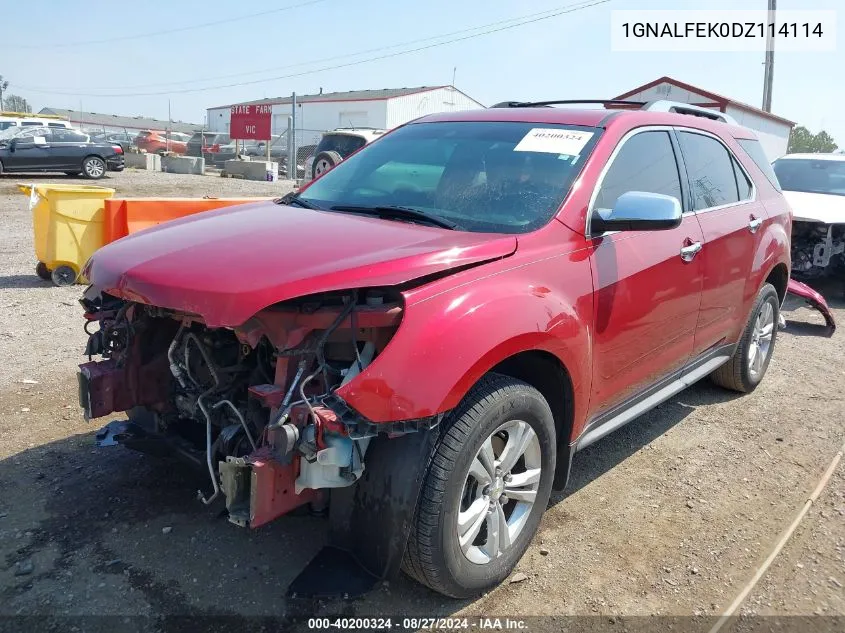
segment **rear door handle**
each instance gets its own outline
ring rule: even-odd
[[[702,246],[701,242],[696,242],[683,246],[680,250],[680,255],[683,260],[687,262],[692,261],[698,252],[702,250]]]
[[[762,219],[756,218],[752,215],[748,225],[748,228],[751,233],[755,233],[759,229],[762,224]]]

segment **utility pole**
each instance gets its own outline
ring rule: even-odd
[[[288,155],[288,178],[296,181],[298,177],[297,145],[296,132],[297,127],[296,114],[297,105],[296,92],[292,93],[291,102],[292,109],[291,114],[291,129],[289,145],[290,151]]]
[[[767,27],[768,29],[765,58],[764,87],[762,109],[766,112],[771,112],[772,92],[774,69],[774,49],[775,41],[773,27]],[[770,25],[775,25],[776,4],[776,0],[768,0],[768,21]]]
[[[168,128],[166,134],[166,148],[169,153],[170,150],[170,142],[172,126],[171,106],[171,102],[168,98]]]

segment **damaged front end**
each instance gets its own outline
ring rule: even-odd
[[[797,219],[793,221],[791,255],[792,259],[792,273],[798,280],[810,280],[825,277],[837,277],[845,280],[845,224],[830,224]]]
[[[379,431],[389,431],[391,437],[433,426],[438,419],[422,420],[401,426],[371,424],[333,395],[336,388],[352,380],[379,356],[398,328],[404,311],[401,295],[391,290],[372,289],[327,293],[279,303],[263,310],[237,328],[209,328],[195,315],[119,299],[89,287],[81,301],[86,311],[89,361],[79,366],[79,397],[87,420],[126,410],[130,420],[110,423],[97,435],[100,445],[119,443],[144,452],[177,454],[208,471],[209,487],[197,495],[206,505],[223,496],[232,523],[255,528],[306,503],[325,508],[327,490],[353,486],[363,475],[371,442]]]

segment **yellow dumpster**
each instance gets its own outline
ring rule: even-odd
[[[58,286],[66,286],[82,280],[80,271],[90,256],[103,245],[104,200],[113,196],[115,189],[94,186],[51,184],[19,184],[18,188],[30,197],[30,208],[33,214],[34,243],[37,260],[36,273],[43,279],[51,281]]]

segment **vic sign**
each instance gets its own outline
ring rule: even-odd
[[[271,136],[272,105],[236,105],[231,107],[230,118],[230,138],[234,140],[269,140]]]

